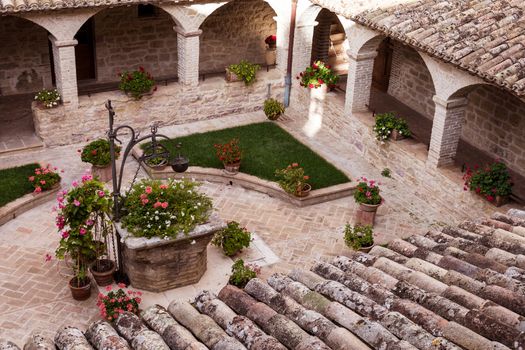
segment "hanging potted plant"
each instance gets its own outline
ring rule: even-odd
[[[270,35],[265,39],[265,43],[267,46],[265,57],[266,65],[269,66],[275,65],[276,61],[276,39],[277,41],[276,35]]]
[[[144,150],[142,158],[145,164],[149,167],[158,171],[163,170],[168,165],[169,161],[169,153],[165,147],[161,145],[157,145],[156,147],[150,146]]]
[[[278,179],[278,183],[283,190],[292,195],[298,197],[304,197],[308,196],[312,188],[313,187],[305,181],[309,180],[309,176],[305,175],[304,170],[298,163],[293,163],[285,168],[276,170],[275,174]]]
[[[236,174],[239,172],[241,161],[242,156],[242,152],[240,148],[238,139],[233,139],[228,142],[224,144],[215,144],[214,147],[216,150],[216,155],[219,160],[223,163],[225,171],[230,174]]]
[[[81,161],[92,164],[92,173],[94,177],[103,182],[111,181],[112,176],[111,161],[110,146],[109,141],[105,139],[98,139],[91,142],[82,149],[81,154]],[[117,160],[120,155],[121,147],[115,144],[115,155]]]
[[[297,78],[299,80],[302,87],[312,89],[313,92],[317,89],[325,90],[329,88],[331,90],[335,89],[336,85],[339,80],[339,76],[333,72],[330,65],[328,65],[321,61],[315,61],[311,66],[307,67],[305,71],[301,72]]]
[[[356,218],[355,220],[357,224],[369,225],[373,226],[375,220],[375,216],[378,208],[382,203],[382,199],[380,195],[380,190],[375,180],[368,180],[363,177],[357,180],[359,182],[355,189],[354,196],[355,202],[359,204],[359,207],[356,213]]]
[[[102,183],[92,179],[91,174],[82,177],[82,183],[73,182],[73,187],[68,191],[61,192],[57,198],[59,211],[56,218],[56,222],[61,238],[59,245],[55,252],[58,259],[66,259],[71,262],[74,274],[73,278],[68,282],[73,298],[77,300],[87,300],[91,294],[91,281],[87,273],[89,266],[97,261],[98,242],[96,238],[102,233],[98,231],[102,219],[107,224],[106,218],[101,219],[102,216],[109,212],[111,200],[109,194],[104,188]]]
[[[512,190],[513,183],[506,165],[498,160],[493,163],[482,167],[475,166],[474,169],[467,166],[463,178],[465,182],[464,187],[465,192],[469,189],[487,200],[498,207],[508,203]]]
[[[352,249],[361,251],[367,253],[374,247],[374,243],[372,226],[368,225],[361,225],[357,224],[353,227],[347,224],[344,230],[344,239],[347,246]]]

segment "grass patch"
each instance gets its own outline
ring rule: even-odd
[[[213,145],[219,143],[225,143],[234,138],[238,138],[243,154],[240,171],[267,180],[276,181],[275,174],[276,169],[284,168],[292,163],[297,162],[305,169],[305,174],[310,176],[309,182],[314,189],[318,189],[348,182],[349,178],[343,173],[277,125],[270,122],[259,123],[203,133],[199,133],[162,142],[172,153],[177,155],[178,151],[175,145],[179,142],[183,143],[180,152],[191,160],[189,165],[222,169],[223,165],[216,156]]]
[[[27,179],[34,174],[34,170],[40,167],[40,165],[36,163],[0,170],[0,207],[5,205],[10,202],[29,193],[33,192],[33,186]]]

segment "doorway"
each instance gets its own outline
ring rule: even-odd
[[[94,27],[92,18],[90,18],[79,30],[75,36],[78,43],[75,47],[77,79],[79,81],[92,80],[96,79],[95,52]]]
[[[392,59],[393,49],[390,38],[386,38],[386,39],[382,41],[378,49],[378,54],[374,61],[373,76],[372,84],[374,88],[375,88],[382,92],[386,93],[388,89],[392,65]]]

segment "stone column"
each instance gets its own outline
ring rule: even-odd
[[[273,18],[276,22],[277,26],[276,37],[277,35],[277,57],[276,62],[277,68],[283,72],[286,72],[287,66],[289,46],[290,24],[288,19],[284,19],[277,16]]]
[[[453,163],[456,153],[461,134],[462,125],[464,120],[466,107],[468,103],[467,98],[454,98],[446,100],[436,95],[433,98],[435,105],[435,113],[434,117],[429,151],[427,161],[428,165],[435,168]]]
[[[371,93],[372,79],[374,64],[374,60],[378,53],[377,50],[373,49],[355,54],[349,51],[347,52],[349,59],[348,79],[346,88],[345,107],[345,114],[349,115],[353,112],[362,112],[367,111]]]
[[[294,78],[307,67],[311,64],[312,49],[314,29],[318,22],[313,22],[311,23],[299,23],[296,28],[295,37],[294,49],[293,56],[293,61],[292,78]]]
[[[77,40],[66,40],[60,41],[51,36],[50,35],[50,40],[52,44],[52,48],[54,64],[56,86],[61,96],[63,104],[67,107],[76,108],[78,107],[78,93],[75,56],[75,45],[78,43]]]
[[[202,33],[202,30],[198,30],[190,32],[185,31],[179,27],[173,27],[177,34],[178,67],[178,74],[179,82],[184,85],[191,85],[195,86],[198,85],[199,79],[199,67],[200,45],[199,37]]]

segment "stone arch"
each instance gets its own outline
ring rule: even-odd
[[[276,33],[277,27],[275,19],[277,15],[275,11],[269,3],[263,0],[234,0],[218,8],[203,21],[200,26],[202,33],[200,39],[200,62],[201,72],[208,73],[222,72],[227,65],[237,63],[242,59],[261,64],[265,63],[266,46],[264,40],[268,36]]]
[[[60,16],[50,16],[44,13],[28,13],[23,15],[23,17],[42,26],[58,41],[66,41],[73,40],[74,36],[86,21],[98,12],[103,10],[103,8],[83,8],[81,9],[60,11]]]
[[[49,53],[49,47],[48,30],[38,23],[22,16],[10,15],[0,17],[0,50],[0,60],[3,64],[2,73],[2,77],[0,80],[0,95],[8,95],[28,93],[33,93],[44,88],[50,88],[52,85],[52,78],[51,59]]]
[[[317,25],[315,27],[313,35],[312,44],[311,61],[315,61],[320,60],[332,66],[334,72],[340,75],[346,75],[348,72],[348,59],[347,55],[348,45],[348,39],[345,28],[338,15],[327,9],[323,8],[318,14],[316,18]]]
[[[176,24],[182,28],[186,33],[197,32],[204,21],[212,14],[220,8],[228,4],[232,0],[229,0],[218,3],[196,4],[186,6],[162,4],[158,6],[163,9],[171,15]]]

